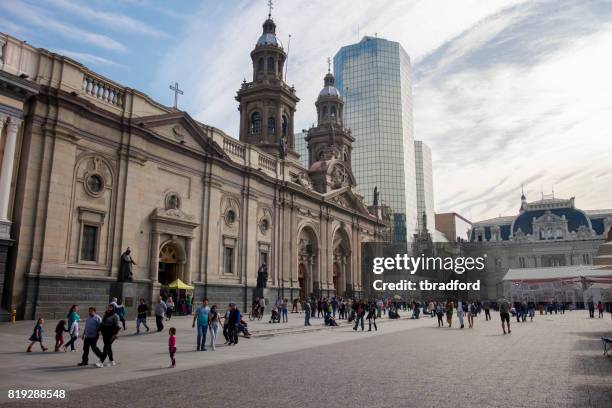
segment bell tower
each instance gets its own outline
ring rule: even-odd
[[[309,167],[318,161],[334,158],[343,162],[347,168],[351,169],[352,144],[354,140],[350,133],[350,130],[343,126],[343,113],[344,103],[343,99],[335,85],[335,79],[331,71],[331,62],[328,57],[328,72],[324,78],[324,86],[320,92],[315,104],[317,111],[317,125],[308,130],[308,133],[305,139],[307,143],[309,155]]]
[[[287,55],[276,35],[276,25],[272,19],[270,2],[270,12],[263,25],[263,31],[251,53],[252,67],[252,82],[244,81],[235,98],[239,102],[240,120],[239,140],[256,145],[266,152],[284,158],[291,158],[297,160],[300,156],[293,150],[295,146],[293,132],[295,107],[299,99],[295,93],[295,89],[284,82],[283,75],[283,68],[286,61]]]

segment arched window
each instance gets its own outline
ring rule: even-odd
[[[268,133],[270,134],[274,134],[275,132],[275,120],[273,117],[269,117],[271,118],[268,118]]]
[[[259,112],[255,112],[251,114],[250,127],[250,133],[253,134],[257,134],[261,133],[261,116]]]
[[[286,137],[288,132],[288,120],[286,116],[284,114],[282,117],[282,136]]]
[[[277,71],[279,76],[282,77],[282,63],[280,59],[278,62],[278,67]]]
[[[273,57],[269,57],[268,60],[268,65],[267,69],[269,73],[274,73],[275,67],[275,62]]]
[[[336,107],[334,106],[332,106],[330,110],[330,115],[331,117],[335,117],[336,115]]]
[[[262,72],[264,69],[264,60],[263,58],[259,58],[258,63],[258,72]]]
[[[327,116],[327,106],[324,106],[322,110],[322,118],[326,118]]]

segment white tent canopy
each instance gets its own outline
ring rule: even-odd
[[[543,281],[566,280],[577,278],[612,278],[612,269],[606,269],[590,265],[576,265],[572,266],[547,267],[539,268],[515,268],[509,269],[502,281]]]

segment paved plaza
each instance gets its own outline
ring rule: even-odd
[[[237,347],[219,346],[216,351],[195,352],[195,335],[188,318],[172,318],[172,325],[178,329],[177,369],[168,369],[167,333],[133,334],[133,322],[115,343],[116,368],[76,367],[81,351],[74,353],[24,353],[32,322],[0,325],[0,337],[5,348],[0,352],[2,401],[9,406],[43,406],[41,401],[6,402],[7,390],[16,388],[67,389],[68,400],[46,400],[44,407],[67,406],[110,407],[199,406],[302,407],[341,406],[374,407],[400,406],[559,407],[608,407],[612,396],[612,358],[603,358],[600,337],[612,335],[612,321],[607,313],[604,319],[589,319],[587,311],[575,311],[560,315],[536,316],[534,322],[512,323],[512,335],[502,335],[497,312],[493,314],[493,321],[486,322],[483,316],[476,318],[475,329],[437,328],[435,319],[380,321],[379,332],[355,332],[346,325],[333,329],[321,327],[321,319],[314,319],[312,328],[304,332],[301,318],[290,314],[290,323],[271,325],[264,321],[250,324],[255,335],[250,339],[241,338]],[[56,322],[47,322],[47,346],[52,346],[50,336]]]

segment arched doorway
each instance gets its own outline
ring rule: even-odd
[[[345,230],[341,226],[334,232],[333,241],[333,283],[336,296],[343,297],[347,295],[347,288],[352,287],[351,268],[351,250],[349,237]]]
[[[320,282],[318,272],[317,260],[318,246],[318,240],[314,231],[311,227],[307,226],[300,230],[298,237],[298,282],[300,286],[299,290],[300,296],[304,299],[308,297],[312,294],[319,297],[320,287]],[[299,278],[300,272],[303,278]]]
[[[182,260],[180,256],[180,249],[175,243],[170,242],[163,245],[160,250],[159,255],[158,282],[162,285],[167,285],[180,278],[182,279]]]
[[[302,263],[300,263],[298,269],[298,280],[300,289],[299,292],[299,297],[303,300],[307,298],[309,294],[307,292],[305,278],[306,280],[307,271],[305,265]]]
[[[340,269],[338,262],[334,262],[333,267],[333,284],[336,296],[340,296],[338,292],[339,285]]]

